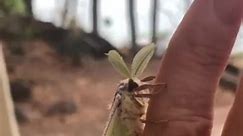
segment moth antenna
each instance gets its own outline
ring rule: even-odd
[[[157,77],[153,76],[149,76],[144,78],[140,81],[144,82],[148,82],[153,80]]]

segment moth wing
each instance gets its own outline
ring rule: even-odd
[[[112,123],[113,123],[115,118],[116,118],[115,115],[116,117],[116,112],[120,103],[121,103],[121,97],[120,95],[116,95],[112,103],[111,104],[110,112],[109,117],[107,122],[102,136],[111,136],[108,134],[112,132],[109,131],[115,130],[111,127],[113,126]]]

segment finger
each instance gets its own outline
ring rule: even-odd
[[[188,12],[170,41],[169,47],[161,65],[156,82],[159,83],[167,83],[167,90],[160,93],[151,99],[147,115],[147,120],[169,120],[168,125],[150,124],[146,124],[145,128],[144,135],[149,136],[158,136],[162,135],[169,136],[209,136],[212,123],[212,112],[214,93],[219,77],[223,70],[233,45],[240,26],[240,17],[241,15],[239,3],[242,3],[242,0],[195,0]],[[234,11],[228,9],[234,9]]]
[[[235,100],[233,105],[230,111],[223,130],[222,136],[242,136],[243,134],[243,128],[242,130],[243,124],[243,116],[242,118],[243,112],[243,107],[242,109],[243,101],[243,79],[242,77],[239,88],[237,91]]]

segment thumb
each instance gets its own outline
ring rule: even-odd
[[[212,125],[212,113],[214,93],[220,76],[226,64],[227,60],[232,48],[240,26],[241,18],[242,0],[195,0],[171,39],[166,55],[165,55],[158,73],[157,82],[164,82],[168,85],[167,90],[160,89],[161,93],[160,93],[151,99],[147,114],[147,120],[155,121],[164,120],[170,120],[166,124],[154,123],[150,123],[145,125],[144,135],[149,136],[159,136],[163,135],[168,136],[209,136]]]

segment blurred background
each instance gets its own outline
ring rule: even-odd
[[[155,75],[159,66],[159,62],[167,48],[168,42],[193,0],[0,0],[0,41],[4,46],[4,52],[10,81],[11,91],[15,106],[15,113],[19,124],[21,136],[97,136],[101,135],[109,113],[108,106],[112,99],[116,90],[116,86],[122,78],[114,70],[108,62],[104,53],[112,49],[120,52],[129,64],[133,55],[142,47],[154,42],[157,48],[154,57],[144,75]],[[213,130],[213,136],[219,136],[225,118],[233,100],[235,91],[237,87],[243,63],[242,64],[243,50],[243,30],[241,29],[227,67],[223,74],[216,92],[215,107],[215,126]]]

